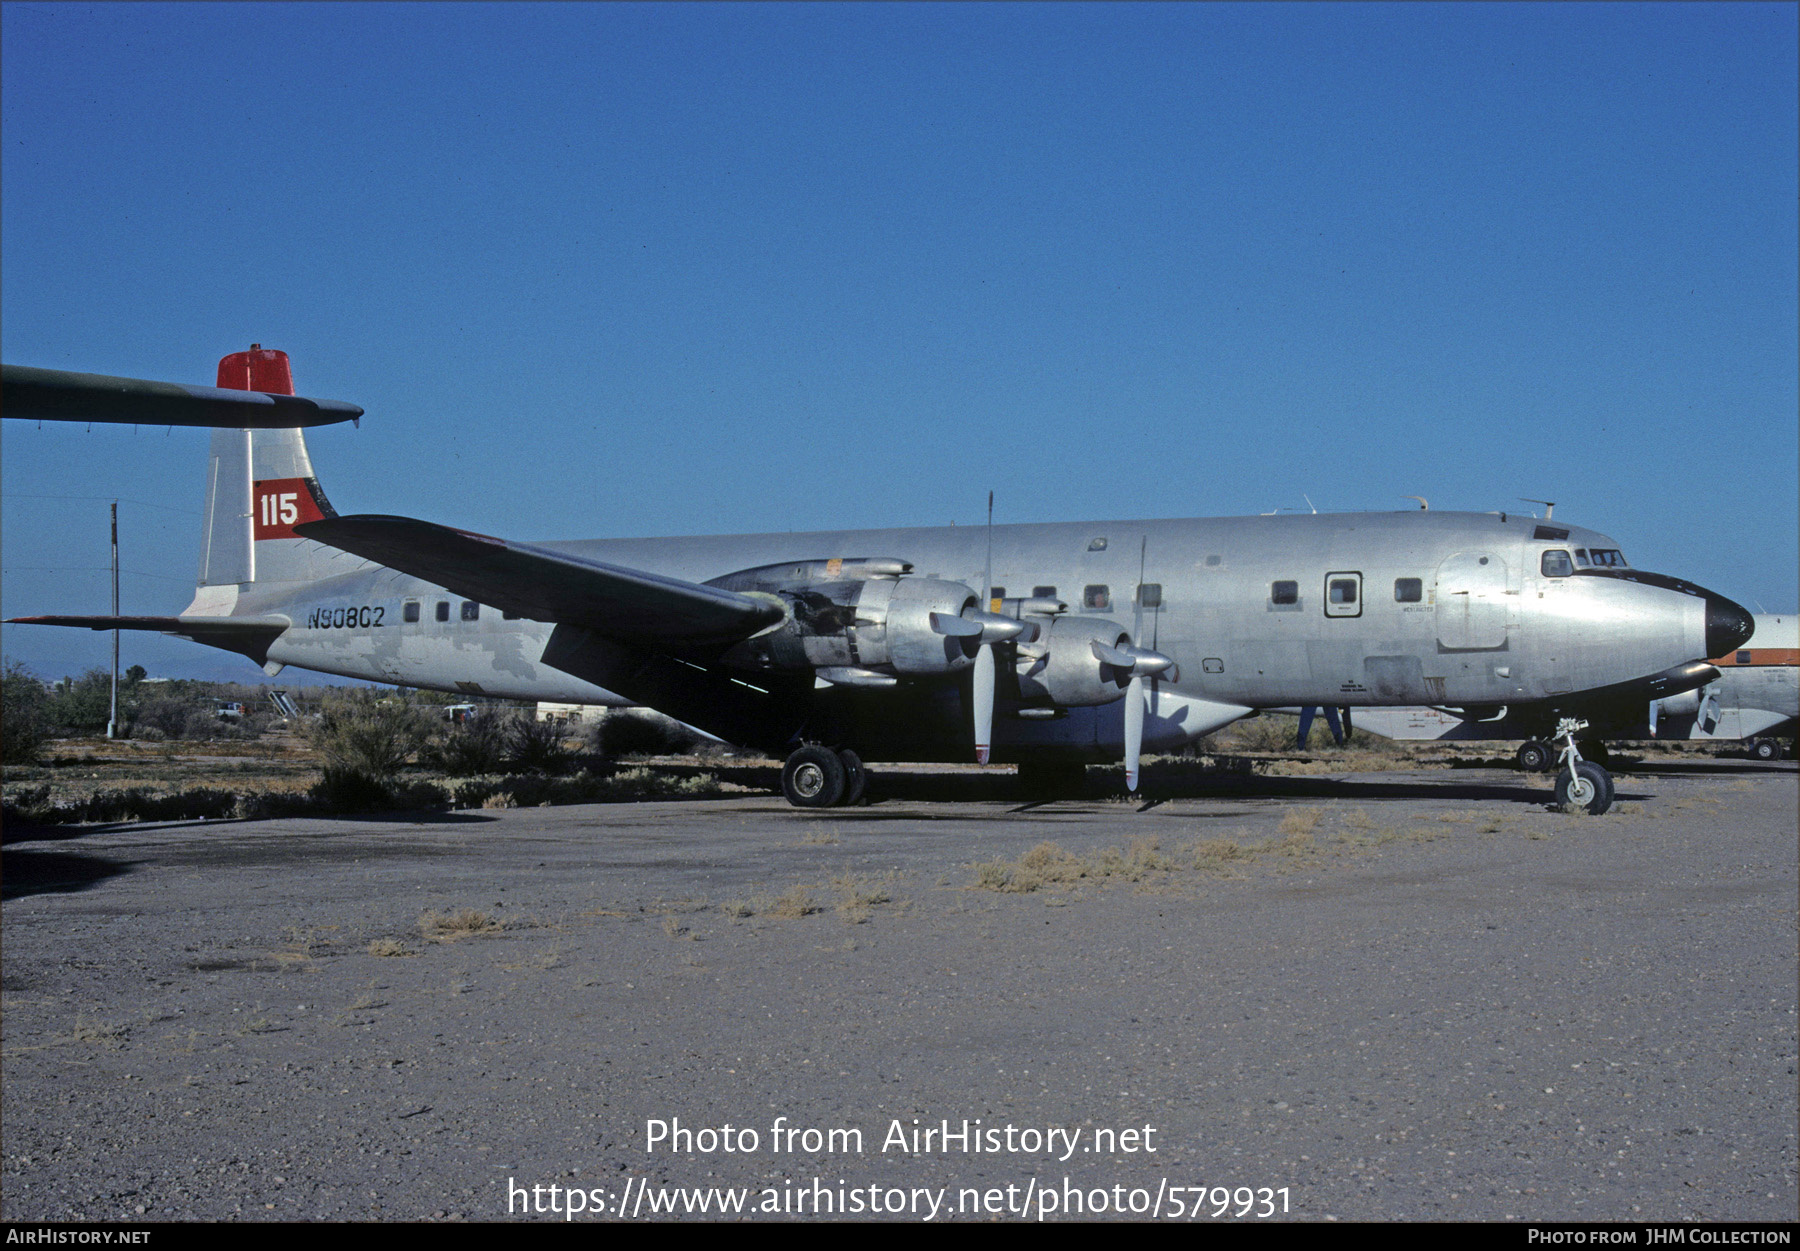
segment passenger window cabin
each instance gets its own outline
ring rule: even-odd
[[[1418,578],[1400,578],[1395,580],[1394,587],[1394,600],[1399,603],[1416,603],[1422,601],[1422,580]]]

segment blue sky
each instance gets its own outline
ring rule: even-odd
[[[1002,522],[1400,508],[1517,509],[1521,496],[1557,500],[1557,516],[1613,534],[1630,558],[1776,612],[1800,601],[1798,27],[1796,5],[117,5],[9,3],[0,8],[0,344],[9,363],[211,384],[218,357],[256,342],[290,352],[300,393],[358,402],[368,417],[309,439],[322,482],[338,510],[401,513],[523,539],[979,522],[992,488]],[[121,498],[125,611],[174,612],[190,598],[202,497],[204,431],[6,424],[0,435],[0,610],[7,614],[108,611],[106,499]],[[6,626],[4,653],[51,677],[106,662],[109,635]],[[171,639],[127,635],[125,657],[168,676],[257,677],[249,662]]]

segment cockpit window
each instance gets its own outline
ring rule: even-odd
[[[1590,555],[1595,567],[1608,568],[1627,568],[1627,563],[1621,551],[1616,549],[1590,549]]]
[[[1568,551],[1552,549],[1542,552],[1540,569],[1543,576],[1558,578],[1570,576],[1575,570]]]

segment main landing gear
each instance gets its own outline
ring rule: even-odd
[[[1603,814],[1611,806],[1615,793],[1613,781],[1606,769],[1592,761],[1582,759],[1574,738],[1575,732],[1586,727],[1586,722],[1565,718],[1559,724],[1556,737],[1562,741],[1562,769],[1557,777],[1555,793],[1557,803],[1567,808],[1580,808],[1593,815]]]
[[[789,755],[782,772],[782,790],[789,803],[797,807],[819,808],[860,804],[866,791],[867,772],[859,757],[848,749],[836,750],[817,744],[805,744]]]
[[[1554,765],[1558,756],[1551,744],[1542,740],[1533,739],[1525,742],[1517,750],[1516,757],[1518,768],[1522,771],[1530,773],[1548,772]]]

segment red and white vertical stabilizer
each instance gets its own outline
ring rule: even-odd
[[[295,428],[221,429],[213,432],[207,472],[207,500],[196,598],[183,615],[229,615],[247,584],[305,583],[361,567],[367,562],[297,535],[294,526],[336,515],[313,472],[302,430]],[[218,364],[218,388],[281,395],[295,394],[288,354],[254,345],[247,351],[228,354]]]

